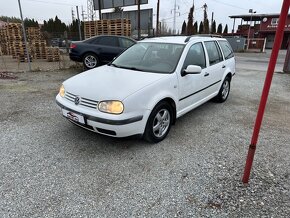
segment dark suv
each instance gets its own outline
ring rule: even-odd
[[[69,53],[70,59],[74,61],[83,62],[84,67],[87,69],[91,69],[103,64],[107,63],[111,61],[123,51],[132,45],[136,43],[136,41],[130,38],[122,36],[102,35],[100,36],[93,37],[83,41],[73,42],[71,44]]]

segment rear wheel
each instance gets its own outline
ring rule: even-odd
[[[144,135],[144,139],[150,142],[158,143],[159,142],[163,140],[167,135],[168,134],[171,127],[173,117],[172,114],[172,110],[170,106],[167,102],[160,102],[152,111],[148,119]]]
[[[229,95],[230,91],[230,78],[228,75],[224,80],[219,92],[215,99],[217,102],[221,103],[226,101]]]
[[[87,69],[92,69],[98,66],[99,65],[99,61],[97,56],[96,55],[92,53],[87,53],[89,54],[85,54],[83,58],[83,64],[86,70]]]

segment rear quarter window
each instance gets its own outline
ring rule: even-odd
[[[234,57],[234,53],[230,45],[227,41],[218,41],[219,44],[223,52],[224,56],[225,59],[229,59],[233,57]]]

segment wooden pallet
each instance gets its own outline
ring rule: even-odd
[[[46,58],[48,61],[49,62],[53,62],[60,61],[60,52],[59,48],[53,47],[46,47],[46,52],[47,54]]]
[[[84,28],[85,38],[89,38],[98,35],[121,35],[130,36],[131,34],[131,24],[130,20],[126,19],[117,19],[113,20],[102,20],[85,22],[84,24]]]

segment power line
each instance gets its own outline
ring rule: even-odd
[[[167,17],[169,18],[160,19],[163,20],[167,20],[175,18],[173,17]],[[190,13],[188,12],[186,12],[184,13],[178,15],[180,16]],[[201,7],[199,7],[194,10],[199,10],[203,8],[203,6]]]
[[[211,0],[221,4],[231,7],[240,9],[245,10],[249,11],[248,10],[247,8],[243,8],[238,6],[223,2],[216,0]]]
[[[49,4],[59,5],[70,6],[71,7],[72,6],[76,6],[72,4],[61,3],[57,2],[53,2],[41,0],[24,0],[27,1],[35,2]]]

